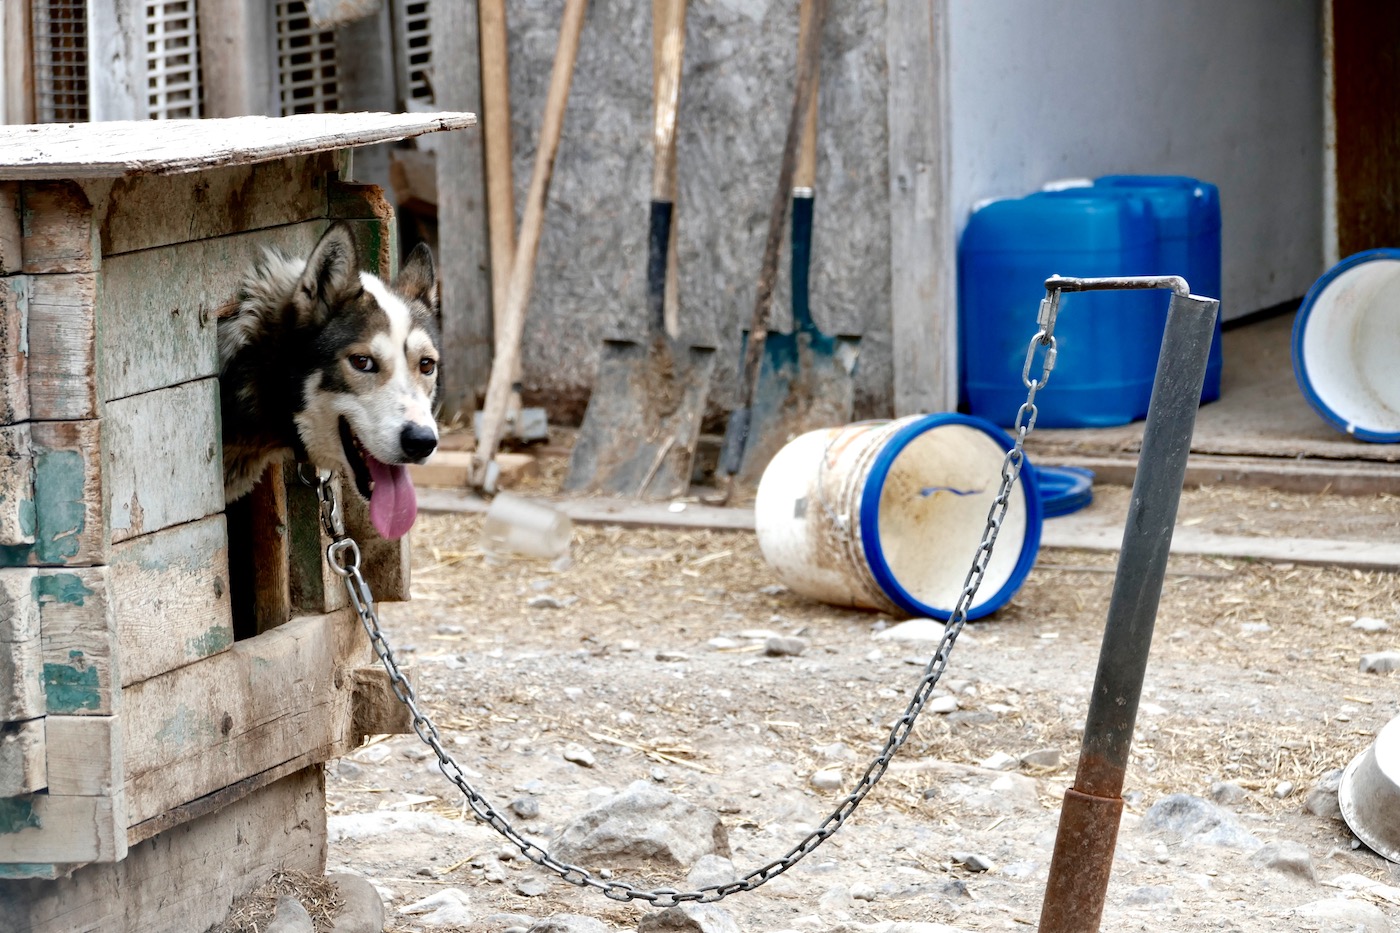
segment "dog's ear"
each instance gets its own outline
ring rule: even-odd
[[[338,221],[328,228],[312,251],[294,293],[293,303],[299,323],[323,323],[335,306],[360,291],[359,266],[355,241],[348,225]]]
[[[416,245],[403,265],[393,285],[394,291],[407,300],[416,300],[421,302],[430,310],[436,310],[438,301],[438,289],[434,263],[431,252],[427,246],[421,242]]]

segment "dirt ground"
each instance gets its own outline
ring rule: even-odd
[[[479,517],[422,514],[414,533],[413,601],[382,607],[388,637],[414,669],[418,691],[478,788],[500,808],[525,795],[538,801],[538,815],[518,820],[526,836],[546,842],[569,820],[637,779],[649,781],[722,815],[740,874],[781,856],[835,806],[864,768],[917,684],[931,645],[876,639],[895,619],[807,601],[778,584],[751,534],[577,527],[568,564],[488,558],[478,546]],[[1395,676],[1358,673],[1360,655],[1400,647],[1400,575],[1208,558],[1173,559],[1162,598],[1126,791],[1127,806],[1103,926],[1104,930],[1344,930],[1352,927],[1299,915],[1299,906],[1351,892],[1400,929],[1395,887],[1356,892],[1357,876],[1397,887],[1400,869],[1356,844],[1343,823],[1305,810],[1305,795],[1327,771],[1344,767],[1400,709]],[[1061,797],[1071,783],[1113,577],[1111,554],[1047,550],[1008,608],[967,628],[936,695],[952,694],[958,710],[925,713],[890,772],[837,836],[777,881],[722,903],[743,931],[836,930],[845,922],[936,921],[970,931],[1027,928],[1037,924]],[[397,831],[333,842],[330,867],[363,873],[391,897],[389,930],[417,929],[399,909],[447,887],[466,892],[481,931],[562,912],[592,915],[617,930],[633,930],[644,909],[576,889],[503,852],[505,841],[467,819],[459,833]],[[1227,533],[1400,540],[1400,501],[1205,489],[1187,493],[1180,520]],[[332,818],[380,810],[463,818],[460,800],[411,737],[386,737],[327,770]],[[1316,880],[1253,866],[1248,850],[1187,843],[1141,825],[1150,805],[1175,792],[1205,797],[1222,780],[1244,789],[1243,799],[1224,805],[1260,842],[1298,842],[1310,854]],[[1025,780],[1008,792],[998,773],[977,766],[998,752],[1014,757],[1057,750],[1060,762],[1018,768]],[[769,656],[764,634],[798,635],[809,644],[799,656]],[[842,771],[841,791],[813,789],[812,773],[834,765]],[[685,878],[616,873],[643,886],[687,887]],[[970,851],[993,863],[990,871],[972,872],[959,859]],[[1352,626],[1363,616],[1389,622],[1389,631],[1367,633]],[[1108,489],[1094,507],[1120,507],[1127,491]]]

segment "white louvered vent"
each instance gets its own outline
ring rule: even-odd
[[[431,0],[395,0],[393,7],[397,40],[398,70],[404,85],[399,91],[407,110],[432,109],[434,104],[432,72]]]
[[[312,112],[335,112],[339,106],[338,69],[334,30],[313,27],[304,0],[276,0],[277,51],[277,72],[281,115]]]
[[[196,118],[200,116],[200,92],[195,0],[158,0],[146,3],[146,55],[148,92],[147,113],[153,119]]]
[[[35,118],[40,123],[85,122],[89,119],[89,100],[86,0],[32,0],[32,32],[34,75]]]

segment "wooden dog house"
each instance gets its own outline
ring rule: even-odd
[[[272,469],[252,498],[250,540],[230,547],[223,496],[215,313],[266,246],[305,256],[332,219],[347,219],[358,230],[365,267],[388,275],[396,260],[392,211],[376,188],[347,181],[351,147],[473,125],[469,114],[317,114],[296,117],[11,127],[0,133],[0,919],[7,932],[202,931],[222,918],[231,901],[282,868],[322,871],[325,859],[324,762],[357,746],[365,734],[402,730],[404,724],[338,580],[325,569],[314,495]],[[379,598],[407,598],[406,545],[369,540],[349,494],[346,517],[367,552],[367,575]],[[254,554],[259,573],[247,600],[254,617],[237,625],[229,555]]]

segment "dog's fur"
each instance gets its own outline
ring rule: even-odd
[[[391,286],[359,268],[354,238],[345,223],[332,224],[304,261],[270,250],[244,280],[237,297],[219,310],[218,323],[226,501],[233,501],[250,491],[269,464],[297,456],[320,469],[341,470],[365,498],[370,498],[373,485],[368,457],[378,461],[379,476],[401,476],[402,464],[421,461],[436,447],[437,433],[433,412],[439,353],[435,319],[438,286],[431,254],[422,244],[413,251]]]

